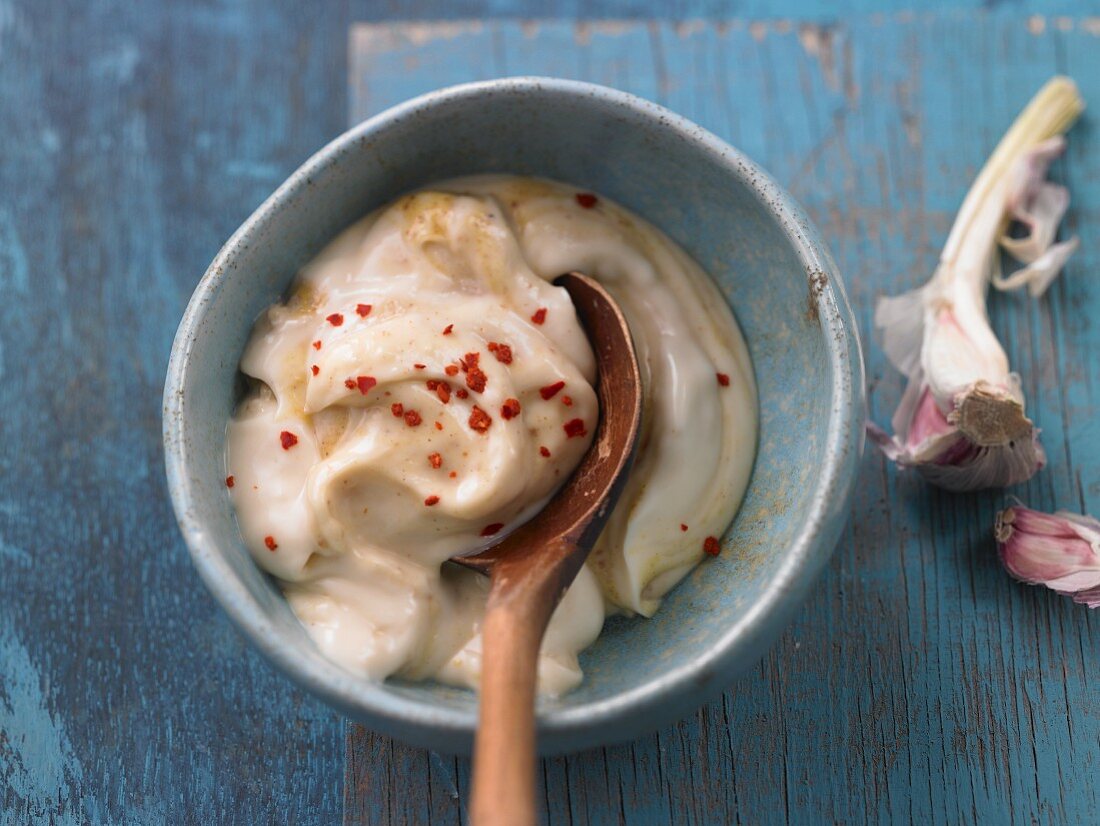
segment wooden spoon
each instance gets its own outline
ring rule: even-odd
[[[475,826],[535,826],[535,703],[538,649],[552,613],[584,562],[621,493],[634,452],[642,407],[640,372],[626,320],[613,298],[594,280],[573,272],[554,281],[569,292],[594,349],[598,368],[597,394],[601,413],[593,443],[571,478],[537,516],[485,552],[451,560],[491,576],[491,586],[482,627],[482,660],[478,729],[475,740],[471,814]]]

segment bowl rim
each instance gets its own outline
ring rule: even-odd
[[[491,95],[574,97],[618,107],[674,133],[703,152],[741,182],[778,225],[807,271],[809,300],[817,312],[832,373],[830,416],[823,448],[824,460],[808,510],[796,537],[785,550],[785,558],[745,612],[707,651],[651,680],[610,697],[570,707],[539,708],[539,747],[545,754],[625,740],[668,723],[724,690],[734,675],[750,666],[782,629],[833,552],[844,521],[863,444],[864,372],[858,329],[833,259],[801,207],[759,166],[712,133],[660,105],[619,90],[585,82],[537,76],[522,76],[455,85],[424,94],[384,111],[347,130],[310,157],[255,210],[224,244],[196,287],[177,330],[171,351],[163,397],[163,441],[168,487],[179,526],[201,579],[232,621],[269,661],[306,690],[369,726],[415,744],[456,752],[468,749],[476,722],[476,709],[460,710],[413,700],[350,673],[321,656],[303,658],[285,644],[257,601],[237,578],[195,509],[197,480],[192,476],[184,424],[188,400],[184,397],[194,343],[240,248],[285,202],[304,192],[310,180],[335,163],[358,141],[425,110]]]

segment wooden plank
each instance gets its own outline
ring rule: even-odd
[[[1100,752],[1100,688],[1089,680],[1088,656],[1100,643],[1096,619],[1065,599],[1011,582],[997,563],[990,534],[993,512],[1007,500],[1001,492],[957,497],[929,489],[869,452],[863,463],[851,523],[816,593],[777,646],[723,698],[677,725],[628,745],[545,761],[545,813],[551,823],[871,822],[1088,822],[1100,804],[1092,777]],[[865,335],[872,418],[887,422],[903,388],[870,333],[874,297],[910,288],[929,276],[967,184],[1023,102],[1055,71],[1071,71],[1094,106],[1100,99],[1100,23],[1092,18],[1030,16],[1009,11],[877,14],[823,26],[786,20],[689,23],[630,21],[595,23],[501,21],[356,27],[352,34],[349,107],[353,121],[434,87],[504,74],[544,73],[608,83],[669,106],[723,136],[769,168],[804,203],[831,242]],[[1087,277],[1097,263],[1095,217],[1100,206],[1100,148],[1088,123],[1072,133],[1070,154],[1056,171],[1075,191],[1069,229],[1082,235],[1083,249],[1045,301],[996,295],[990,309],[1044,432],[1050,467],[1014,493],[1035,506],[1100,510],[1099,337],[1090,320],[1100,309],[1100,293]],[[364,768],[375,787],[393,768],[385,758]],[[395,759],[409,765],[417,751],[394,743]],[[348,748],[358,749],[365,735],[353,729]],[[349,782],[348,812],[361,811]]]
[[[346,37],[344,19],[324,11],[251,2],[228,12],[118,2],[57,4],[0,2],[0,295],[0,566],[0,823],[87,823],[336,822],[342,807],[343,720],[295,688],[260,660],[215,606],[192,569],[167,501],[160,444],[160,397],[171,339],[188,296],[220,244],[281,179],[342,126],[345,96],[342,70],[316,42]]]

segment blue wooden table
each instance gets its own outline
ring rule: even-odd
[[[463,80],[532,72],[590,79],[652,98],[705,125],[768,167],[808,208],[831,242],[864,331],[872,418],[886,422],[902,391],[869,330],[874,296],[911,287],[929,275],[966,185],[1021,104],[1053,72],[1073,74],[1090,104],[1100,109],[1100,8],[1078,3],[818,2],[581,0],[483,0],[310,4],[250,1],[156,4],[0,1],[0,722],[0,823],[463,823],[468,761],[410,748],[352,725],[275,674],[237,635],[193,574],[167,502],[160,449],[160,391],[174,327],[204,266],[239,222],[305,157],[353,121],[421,91]],[[544,812],[550,823],[1098,822],[1100,754],[1100,619],[1065,599],[1011,582],[996,562],[989,526],[1007,494],[949,495],[929,489],[867,454],[848,530],[816,591],[774,649],[722,697],[676,725],[628,744],[543,761]],[[1088,116],[1055,172],[1074,192],[1068,228],[1082,237],[1082,249],[1045,300],[995,295],[990,310],[1043,432],[1050,466],[1013,493],[1036,508],[1100,509],[1100,141]]]

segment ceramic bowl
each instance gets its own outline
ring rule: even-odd
[[[235,233],[211,264],[194,293],[175,338],[164,395],[164,440],[169,488],[184,537],[203,580],[238,627],[275,666],[303,687],[367,726],[419,745],[456,753],[470,749],[477,701],[472,692],[432,684],[374,683],[341,669],[319,653],[286,604],[275,582],[254,565],[240,539],[224,484],[224,434],[238,388],[237,365],[255,317],[282,294],[297,270],[348,224],[404,192],[439,180],[473,173],[504,172],[553,178],[608,196],[663,229],[699,261],[725,294],[746,336],[758,382],[760,419],[758,455],[744,504],[724,539],[722,556],[702,564],[673,591],[653,619],[611,618],[597,642],[581,656],[586,679],[576,691],[539,705],[540,750],[550,753],[624,740],[673,721],[727,688],[776,639],[831,554],[843,526],[862,441],[864,383],[857,329],[832,258],[799,206],[757,165],[712,134],[657,105],[608,88],[557,79],[513,78],[443,89],[395,107],[346,132],[309,159]]]

